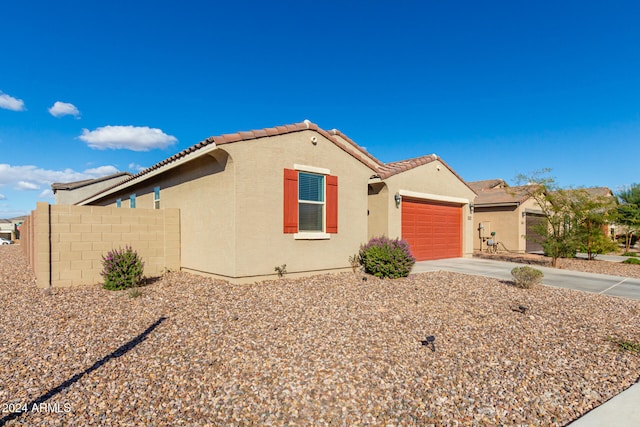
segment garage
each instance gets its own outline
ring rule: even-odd
[[[526,212],[526,247],[525,251],[528,253],[537,252],[542,252],[543,248],[542,243],[543,239],[539,232],[540,223],[541,225],[544,220],[544,216],[537,214]]]
[[[402,238],[407,241],[414,256],[418,261],[447,258],[462,257],[462,206],[458,204],[440,202],[402,197]]]

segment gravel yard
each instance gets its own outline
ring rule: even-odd
[[[111,292],[95,287],[46,291],[36,288],[19,246],[1,246],[0,251],[0,425],[296,425],[303,426],[326,425],[564,425],[630,386],[640,377],[640,354],[621,350],[609,338],[640,341],[640,302],[555,288],[519,289],[498,280],[443,272],[419,274],[398,280],[382,280],[351,273],[237,285],[181,273],[171,273],[143,288],[141,297],[130,298],[127,292]],[[435,336],[435,351],[420,343],[429,335]],[[13,410],[27,404],[27,413],[17,414]],[[528,308],[524,314],[517,310],[519,304]]]

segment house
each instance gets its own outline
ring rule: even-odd
[[[530,195],[529,186],[519,186],[509,187],[504,180],[497,179],[469,182],[470,187],[478,194],[474,204],[474,218],[476,229],[476,235],[473,246],[475,251],[484,251],[492,249],[521,253],[542,251],[541,238],[534,228],[542,219],[542,212],[538,204]]]
[[[510,187],[503,179],[480,180],[468,184],[477,194],[474,205],[474,218],[477,233],[474,242],[474,251],[485,251],[491,249],[522,253],[539,252],[543,250],[541,243],[542,239],[536,230],[536,226],[543,220],[542,210],[531,195],[532,191],[532,185]],[[589,197],[613,197],[611,190],[603,187],[594,187],[589,188],[570,190],[575,192],[584,190]],[[608,236],[614,225],[604,225],[603,230]]]
[[[55,196],[57,204],[74,204],[87,197],[113,185],[132,175],[127,172],[120,172],[115,174],[110,175],[95,179],[90,179],[68,183],[53,183],[51,187]]]
[[[433,155],[392,163],[382,163],[338,130],[327,131],[308,121],[295,124],[210,137],[144,170],[77,202],[78,206],[101,206],[125,209],[179,209],[180,233],[180,268],[185,271],[213,276],[236,282],[246,282],[274,276],[276,267],[286,264],[287,273],[297,275],[349,269],[349,257],[357,253],[360,246],[374,236],[400,237],[406,239],[418,260],[452,257],[471,256],[473,247],[473,224],[470,207],[476,194],[443,160]]]

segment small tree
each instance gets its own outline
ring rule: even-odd
[[[622,225],[625,230],[625,252],[629,251],[634,234],[637,234],[640,229],[640,184],[632,184],[631,186],[619,192],[617,196],[618,198],[618,205],[615,218],[616,222]]]
[[[557,258],[575,255],[578,246],[572,228],[570,198],[565,190],[559,189],[553,178],[547,176],[551,169],[543,169],[527,175],[521,174],[516,177],[516,181],[523,185],[524,192],[536,202],[541,210],[544,220],[535,226],[535,230],[541,237],[545,255],[551,257],[553,266],[557,268]]]
[[[594,259],[597,254],[607,253],[615,250],[616,246],[614,242],[607,238],[604,229],[612,217],[615,207],[615,198],[610,196],[600,195],[595,192],[584,189],[578,189],[576,190],[569,190],[571,214],[575,225],[575,234],[580,250],[587,253],[588,260]]]

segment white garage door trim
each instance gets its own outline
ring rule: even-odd
[[[450,196],[438,195],[427,193],[423,193],[400,189],[398,193],[402,196],[410,197],[420,199],[430,200],[444,202],[464,204],[469,204],[471,203],[469,199],[462,198]]]

